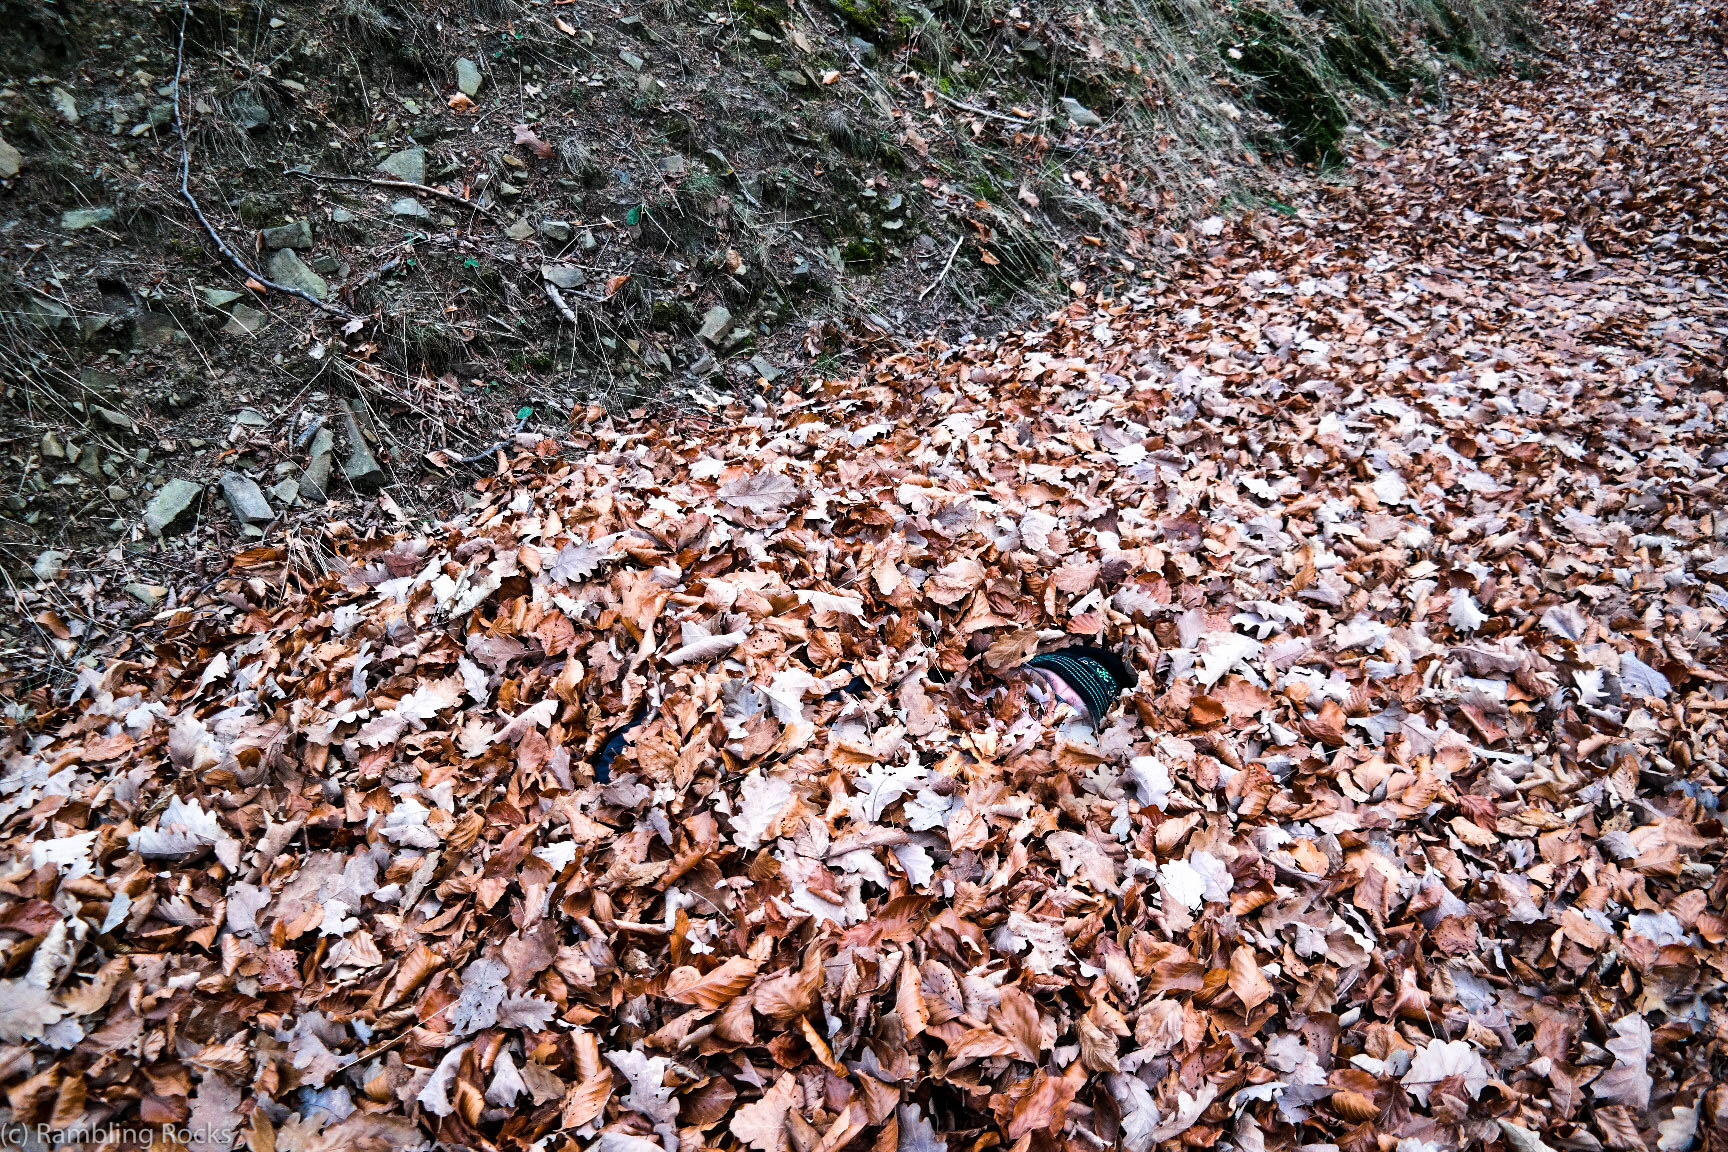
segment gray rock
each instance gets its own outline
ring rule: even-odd
[[[144,311],[138,314],[135,320],[135,342],[148,346],[160,346],[173,342],[180,334],[179,325],[169,313]]]
[[[61,215],[61,227],[68,231],[77,231],[107,223],[114,219],[115,213],[109,206],[68,210]]]
[[[386,478],[383,470],[368,446],[352,408],[344,400],[340,402],[349,446],[349,453],[342,465],[344,475],[351,485],[358,489],[376,488],[382,485]]]
[[[230,470],[221,474],[220,483],[223,495],[237,519],[244,523],[266,523],[272,519],[274,514],[258,485],[252,478],[240,472]]]
[[[586,282],[585,274],[580,268],[570,265],[543,264],[541,268],[541,275],[545,281],[560,289],[575,289],[583,287]]]
[[[567,221],[553,220],[542,220],[537,227],[537,231],[543,238],[556,243],[567,243],[573,234],[571,226]]]
[[[873,63],[878,54],[877,46],[869,41],[857,36],[850,36],[847,40],[847,44],[862,63],[867,64]]]
[[[344,207],[338,206],[331,210],[330,217],[332,222],[340,224],[353,222],[358,218],[354,212]]]
[[[298,502],[299,494],[299,485],[297,481],[290,478],[281,481],[271,486],[268,491],[282,506],[293,506]]]
[[[158,585],[151,585],[138,582],[133,582],[125,585],[123,590],[146,606],[153,607],[167,595],[168,588]]]
[[[254,336],[269,323],[269,315],[263,311],[244,304],[237,304],[230,310],[228,323],[220,330],[226,335]]]
[[[80,373],[80,385],[88,394],[115,404],[119,401],[120,381],[114,374],[95,368],[85,368]]]
[[[751,357],[751,364],[759,376],[770,382],[776,380],[782,373],[761,355]]]
[[[23,157],[19,150],[4,140],[0,140],[0,179],[9,179],[15,177],[21,169],[23,164]]]
[[[698,334],[701,339],[712,345],[718,346],[732,325],[732,313],[723,305],[715,305],[704,314],[702,324]]]
[[[300,480],[300,488],[310,502],[321,503],[328,499],[329,484],[333,466],[334,450],[334,438],[328,427],[321,427],[313,438],[308,465]]]
[[[151,498],[145,508],[143,522],[147,531],[158,536],[182,521],[196,505],[203,491],[202,486],[186,479],[177,478],[169,481]]]
[[[268,271],[270,278],[281,285],[299,290],[320,300],[327,299],[329,291],[327,282],[304,263],[293,249],[283,248],[276,251],[269,262]]]
[[[430,212],[416,199],[412,197],[404,197],[393,202],[389,210],[392,216],[423,219],[430,217]]]
[[[25,320],[33,326],[41,329],[50,330],[57,329],[72,319],[72,312],[57,301],[31,293],[27,293],[22,310]]]
[[[455,64],[457,88],[465,95],[472,98],[478,95],[484,82],[483,76],[475,62],[464,57],[456,60]]]
[[[1063,96],[1060,101],[1072,124],[1079,127],[1100,127],[1104,122],[1096,113],[1087,108],[1072,97]]]
[[[292,248],[302,250],[310,250],[313,245],[313,236],[309,221],[301,218],[282,225],[264,229],[261,234],[265,245],[272,249]]]
[[[32,567],[33,572],[39,581],[50,582],[59,580],[64,573],[68,553],[55,549],[46,549],[38,555]]]
[[[271,118],[268,110],[253,90],[248,87],[242,87],[234,92],[229,101],[229,109],[235,123],[247,131],[253,131],[268,124]]]
[[[326,276],[341,276],[346,274],[343,262],[333,255],[326,253],[317,255],[311,260],[310,265],[317,272]]]
[[[722,351],[730,352],[745,345],[753,340],[753,334],[748,328],[736,327],[731,329],[725,338]]]
[[[201,294],[206,304],[217,309],[225,309],[244,298],[244,293],[227,289],[210,287],[201,290]]]
[[[129,433],[135,433],[137,429],[136,422],[126,414],[107,407],[96,405],[90,405],[89,411],[106,423],[119,430]]]
[[[513,222],[505,229],[505,233],[509,238],[519,241],[526,241],[535,234],[535,227],[524,217]]]
[[[376,166],[379,171],[399,180],[417,184],[424,184],[426,175],[427,153],[423,147],[411,147],[391,154]]]
[[[80,120],[80,114],[76,100],[70,92],[63,88],[57,87],[50,92],[50,100],[56,110],[68,124],[77,125]]]

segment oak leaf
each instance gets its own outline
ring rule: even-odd
[[[797,1093],[796,1081],[791,1073],[783,1073],[762,1097],[737,1109],[728,1125],[731,1134],[756,1152],[784,1152],[787,1146],[785,1126],[786,1114],[793,1107]]]

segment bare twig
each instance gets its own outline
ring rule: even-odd
[[[492,220],[497,219],[491,210],[477,202],[436,187],[407,181],[327,173],[315,173],[289,168],[286,173],[311,181],[326,181],[365,185],[421,193],[466,208]]]
[[[951,269],[955,257],[964,240],[964,236],[957,238],[939,275],[924,289],[920,293],[918,299],[921,301],[945,279]]]
[[[363,1051],[340,1066],[336,1071],[338,1073],[360,1062],[370,1058],[397,1044],[411,1033],[429,1024],[458,1002],[454,999],[426,1016],[418,1019],[411,1025],[390,1039]]]
[[[938,90],[934,90],[935,97],[948,105],[979,116],[1000,120],[1018,127],[1028,127],[1034,122],[1023,118],[981,107],[952,97]]]
[[[181,109],[181,94],[184,60],[185,35],[190,12],[190,0],[184,0],[177,47],[173,100],[174,123],[180,147],[180,195],[190,208],[212,242],[229,262],[253,281],[270,290],[297,297],[332,315],[349,320],[358,319],[354,314],[302,290],[276,283],[248,265],[222,238],[204,212],[190,188],[190,146]]]

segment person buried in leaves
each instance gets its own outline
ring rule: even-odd
[[[974,750],[993,752],[1008,761],[1042,743],[1053,732],[1059,742],[1094,747],[1121,693],[1138,685],[1138,675],[1122,656],[1108,649],[1086,645],[1073,645],[1037,655],[989,687],[964,681],[955,686],[956,721],[971,732]]]
[[[1046,723],[1059,726],[1072,720],[1084,721],[1093,731],[1097,730],[1122,691],[1134,689],[1139,677],[1120,655],[1106,649],[1085,645],[1077,645],[1035,656],[1020,671],[1028,683],[1028,693],[1036,709],[1041,711]]]
[[[1014,756],[1040,743],[1044,734],[1053,731],[1071,743],[1096,746],[1098,733],[1122,692],[1135,688],[1139,677],[1123,657],[1107,649],[1086,645],[1074,645],[1035,656],[981,693],[972,691],[966,678],[950,686],[960,728],[993,730],[990,736],[979,735],[972,741],[974,748],[1011,749]],[[602,784],[610,780],[612,764],[642,719],[641,712],[613,734],[593,762],[594,778]],[[851,684],[830,692],[829,701],[859,700],[869,691],[863,679],[854,678]]]

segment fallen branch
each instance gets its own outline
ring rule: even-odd
[[[212,242],[226,259],[252,281],[270,290],[297,297],[332,315],[348,320],[360,319],[356,315],[302,290],[274,282],[247,264],[222,238],[204,212],[190,188],[190,147],[181,110],[181,92],[183,72],[185,35],[190,9],[190,0],[184,0],[177,48],[173,100],[174,123],[180,147],[180,194]]]
[[[319,414],[296,439],[294,446],[295,450],[303,449],[316,435],[323,426],[326,419],[325,414]]]
[[[557,286],[549,282],[544,282],[543,286],[545,293],[566,321],[573,325],[577,325],[579,321],[577,316],[566,302]]]
[[[328,173],[314,173],[288,167],[285,173],[312,181],[326,181],[365,185],[413,192],[430,196],[466,208],[491,220],[497,220],[491,210],[477,202],[436,187],[407,181]]]
[[[945,279],[951,269],[955,257],[964,240],[964,236],[957,238],[939,275],[924,289],[920,293],[918,299],[921,301]]]

